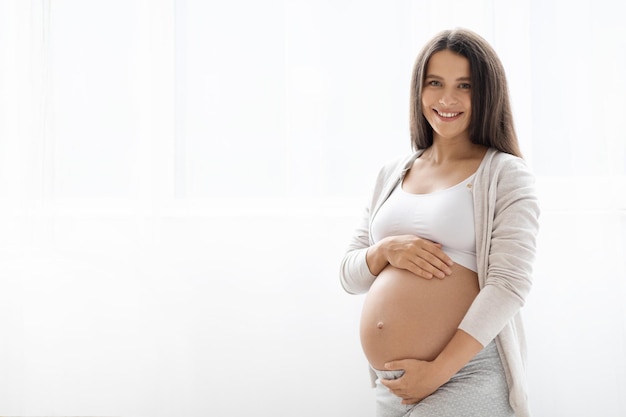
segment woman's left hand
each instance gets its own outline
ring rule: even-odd
[[[415,404],[422,400],[437,390],[446,380],[437,369],[436,365],[432,362],[413,359],[403,359],[389,362],[385,364],[385,370],[404,370],[404,374],[400,378],[392,380],[388,379],[381,379],[380,382],[384,385],[395,395],[403,399],[402,404]]]

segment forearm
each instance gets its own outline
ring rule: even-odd
[[[483,345],[470,335],[462,330],[458,329],[453,337],[442,351],[433,362],[439,374],[443,380],[447,381],[461,369],[477,354],[483,349]]]

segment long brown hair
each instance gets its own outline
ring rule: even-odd
[[[455,29],[441,32],[427,43],[417,57],[414,65],[411,83],[410,106],[410,129],[412,146],[414,150],[429,148],[433,142],[433,130],[423,114],[421,97],[426,68],[430,58],[434,53],[444,50],[449,50],[469,59],[472,95],[471,100],[472,112],[470,124],[470,138],[473,143],[495,148],[503,152],[522,157],[514,127],[507,83],[504,69],[496,53],[489,43],[477,34],[466,29]]]

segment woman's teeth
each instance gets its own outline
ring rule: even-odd
[[[454,117],[460,114],[461,113],[451,113],[441,112],[437,111],[437,112],[441,117],[450,118]]]

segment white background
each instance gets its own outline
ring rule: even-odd
[[[374,416],[374,400],[357,334],[362,297],[345,294],[338,283],[338,265],[381,163],[410,150],[408,134],[408,89],[413,61],[422,45],[440,29],[462,26],[479,32],[494,46],[506,67],[522,150],[536,174],[543,211],[534,289],[523,312],[529,337],[531,405],[536,416],[622,416],[626,414],[626,261],[626,143],[622,120],[626,110],[626,37],[615,0],[496,1],[324,1],[76,0],[18,1],[0,0],[0,415],[236,416],[254,414],[284,416]]]

